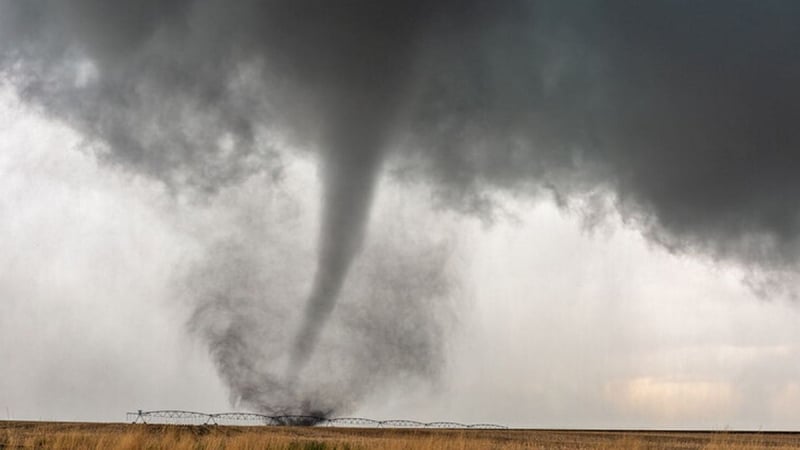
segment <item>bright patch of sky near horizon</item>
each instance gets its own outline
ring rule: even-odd
[[[374,224],[403,214],[402,224],[424,233],[431,224],[442,223],[454,230],[461,289],[469,298],[450,346],[448,370],[436,388],[374,393],[354,415],[382,418],[502,423],[514,426],[555,427],[655,427],[796,429],[800,415],[800,305],[786,300],[760,300],[742,283],[740,270],[685,255],[674,255],[647,242],[639,233],[614,220],[589,233],[577,219],[548,200],[507,199],[505,206],[513,215],[488,227],[473,219],[434,209],[423,186],[410,187],[383,180],[372,214]],[[3,306],[0,323],[0,416],[19,419],[123,420],[125,411],[139,409],[229,410],[227,395],[203,346],[185,331],[186,308],[171,295],[172,277],[200,251],[216,231],[254,211],[273,194],[255,178],[204,203],[169,196],[157,183],[97,163],[74,132],[23,107],[7,89],[0,96],[0,296]],[[306,244],[299,252],[313,252],[316,229],[318,187],[313,160],[289,159],[283,186],[301,226],[290,231]]]

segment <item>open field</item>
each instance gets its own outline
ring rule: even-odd
[[[643,431],[519,430],[465,430],[381,429],[314,427],[248,427],[214,426],[150,425],[0,421],[0,449],[172,449],[181,450],[232,449],[236,450],[255,449],[318,450],[329,449],[455,449],[476,448],[509,449],[748,449],[774,448],[787,449],[800,448],[800,433],[786,433]]]

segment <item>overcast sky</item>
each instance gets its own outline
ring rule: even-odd
[[[475,2],[347,2],[336,8],[313,2],[243,2],[235,9],[217,1],[132,2],[117,10],[100,1],[0,3],[0,362],[0,416],[13,419],[124,420],[124,412],[137,409],[246,410],[551,427],[641,427],[798,429],[800,402],[800,307],[795,299],[800,251],[800,221],[796,206],[800,105],[797,21],[800,11],[794,2],[574,2],[508,0],[490,6]]]
[[[353,414],[382,418],[395,417],[553,427],[604,427],[795,428],[800,412],[800,311],[792,301],[758,298],[741,281],[742,271],[701,258],[671,254],[614,220],[588,233],[577,217],[561,210],[551,200],[525,201],[506,199],[507,216],[488,226],[473,218],[417,206],[426,192],[382,184],[374,216],[424,216],[453,232],[457,255],[456,276],[462,298],[454,333],[450,337],[446,371],[437,386],[375,391]],[[18,419],[123,420],[126,410],[170,408],[221,411],[232,408],[205,348],[186,332],[187,307],[171,295],[174,273],[212,239],[203,230],[242,214],[265,214],[259,201],[270,194],[259,185],[228,196],[239,204],[183,205],[155,182],[101,165],[84,149],[76,133],[24,107],[7,88],[2,93],[0,147],[2,239],[0,287],[5,311],[0,317],[0,357],[4,362],[0,388],[4,416]],[[299,215],[311,221],[318,186],[311,161],[293,160],[285,186],[294,196]],[[313,223],[302,223],[302,228],[313,238]],[[405,221],[417,234],[430,231]]]

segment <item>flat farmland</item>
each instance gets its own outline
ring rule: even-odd
[[[637,449],[757,449],[766,448],[789,449],[800,448],[800,433],[776,432],[749,432],[566,430],[516,429],[504,430],[402,429],[319,427],[284,427],[155,425],[108,423],[34,422],[0,421],[0,449],[190,449],[194,450],[221,449],[276,449],[299,450],[348,449]]]

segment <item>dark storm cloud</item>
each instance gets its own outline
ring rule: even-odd
[[[721,256],[768,264],[796,263],[799,213],[793,204],[800,182],[795,175],[800,165],[798,118],[800,55],[796,24],[800,10],[794,2],[592,2],[562,4],[552,3],[527,4],[526,12],[503,23],[482,25],[482,32],[468,42],[470,59],[448,47],[434,56],[425,71],[435,80],[423,98],[421,119],[409,138],[426,152],[422,163],[452,195],[470,204],[489,187],[518,189],[531,184],[553,188],[559,196],[586,195],[599,186],[614,192],[623,215],[650,236],[673,248],[698,248]]]
[[[296,371],[309,356],[362,245],[377,173],[386,165],[409,179],[433,184],[446,206],[491,215],[493,191],[551,192],[566,202],[608,191],[625,219],[653,239],[675,250],[691,250],[765,269],[793,269],[797,264],[800,229],[795,199],[800,191],[797,120],[800,65],[800,6],[791,1],[605,1],[418,2],[414,1],[161,1],[6,1],[0,11],[0,54],[3,76],[28,100],[81,131],[107,160],[159,178],[178,189],[186,184],[213,192],[253,173],[281,167],[270,143],[290,142],[294,147],[318,152],[324,191],[317,272],[309,297],[307,319],[294,345]],[[242,389],[225,367],[252,364],[245,344],[213,348],[222,372],[235,390]],[[248,343],[245,335],[222,341]]]

